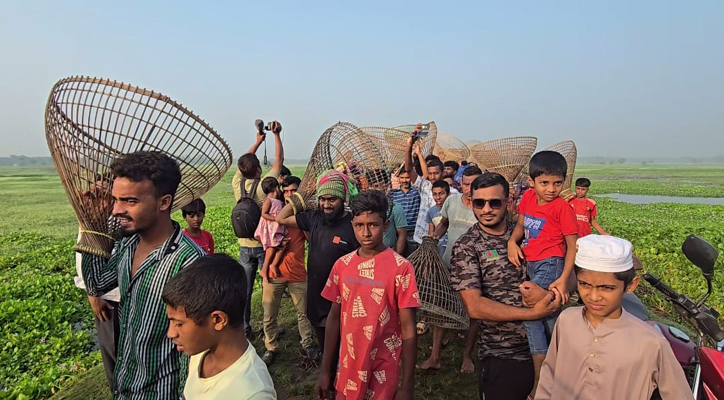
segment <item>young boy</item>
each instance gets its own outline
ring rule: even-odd
[[[432,193],[435,205],[428,210],[427,216],[427,220],[429,227],[428,235],[433,236],[435,229],[442,219],[441,211],[446,199],[450,196],[450,185],[444,180],[436,181],[432,186]],[[443,256],[445,252],[447,243],[447,232],[440,238],[438,244],[440,255]]]
[[[214,253],[214,241],[211,233],[201,228],[205,215],[205,204],[203,200],[199,198],[194,200],[190,203],[182,208],[182,215],[188,226],[183,232],[187,236],[193,240],[206,254]]]
[[[588,198],[587,196],[591,183],[589,179],[585,178],[578,178],[575,183],[575,190],[576,196],[572,198],[569,202],[573,209],[577,219],[578,229],[578,237],[581,238],[591,234],[591,225],[602,235],[609,235],[600,225],[596,219],[597,211],[596,202],[592,199]]]
[[[519,268],[523,265],[522,260],[527,264],[527,273],[530,280],[540,286],[554,291],[564,305],[568,298],[567,281],[573,269],[578,228],[573,210],[566,201],[559,197],[567,171],[567,163],[562,155],[553,151],[541,151],[533,156],[529,163],[529,185],[535,190],[528,190],[524,193],[518,208],[519,215],[517,224],[508,242],[508,259]],[[533,362],[536,382],[548,349],[548,333],[556,314],[538,320],[524,322]],[[522,249],[517,244],[524,238]]]
[[[170,279],[164,288],[162,297],[165,303],[169,321],[168,336],[179,350],[190,356],[188,372],[184,393],[186,399],[220,400],[225,399],[276,400],[276,392],[266,366],[245,336],[244,327],[244,304],[246,300],[246,282],[244,270],[234,259],[224,254],[213,254],[197,260]]]
[[[598,400],[648,400],[657,387],[662,399],[694,399],[682,369],[665,338],[652,327],[623,310],[621,304],[624,294],[633,292],[638,283],[633,264],[631,242],[611,236],[590,235],[577,241],[578,250],[575,259],[575,272],[578,282],[578,291],[585,306],[568,308],[560,314],[554,330],[550,348],[542,369],[538,388],[535,399],[548,400],[567,399]]]
[[[316,388],[319,399],[327,399],[333,354],[338,351],[340,363],[336,381],[337,399],[413,399],[416,352],[415,310],[420,304],[412,264],[383,243],[383,234],[388,224],[388,201],[384,193],[377,191],[367,191],[359,194],[352,202],[351,207],[353,218],[352,223],[356,239],[362,245],[359,249],[339,259],[334,265],[322,294],[333,303],[327,322],[324,355],[321,372]],[[400,360],[403,367],[402,386],[397,390]]]

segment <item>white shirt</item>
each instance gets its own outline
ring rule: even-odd
[[[266,366],[256,352],[252,344],[248,342],[248,348],[242,356],[227,368],[214,376],[206,378],[200,378],[202,363],[207,351],[198,354],[191,357],[189,363],[189,373],[184,390],[184,396],[186,400],[225,400],[229,399],[240,400],[277,400],[276,394],[272,380]]]
[[[415,228],[414,239],[416,243],[422,243],[422,238],[429,235],[429,226],[427,222],[427,213],[430,208],[435,205],[435,202],[432,195],[432,183],[428,180],[418,176],[416,180],[411,185],[420,193],[420,205],[419,212]],[[457,190],[451,187],[451,194],[459,193]]]

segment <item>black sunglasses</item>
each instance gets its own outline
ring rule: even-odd
[[[489,203],[491,209],[499,209],[503,207],[503,200],[499,199],[474,199],[473,198],[472,203],[473,208],[478,209],[483,209],[487,203],[488,205]]]

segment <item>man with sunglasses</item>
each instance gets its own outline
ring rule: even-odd
[[[454,288],[460,292],[470,318],[481,320],[478,338],[478,378],[480,398],[497,399],[525,400],[530,393],[534,382],[534,371],[523,321],[534,320],[553,313],[561,307],[561,300],[550,292],[532,308],[522,307],[522,297],[519,287],[525,279],[525,272],[511,264],[507,257],[507,243],[515,225],[507,219],[507,206],[511,200],[509,196],[509,184],[503,176],[488,172],[475,179],[470,188],[472,207],[477,223],[461,236],[453,246],[451,263],[453,268],[451,279]]]
[[[451,194],[446,200],[440,212],[442,217],[433,234],[433,238],[439,239],[447,233],[448,240],[443,259],[446,265],[450,270],[450,262],[453,245],[458,239],[462,235],[477,222],[471,206],[470,193],[470,186],[474,180],[482,174],[481,169],[475,165],[466,169],[462,178],[462,194]],[[432,351],[429,359],[419,367],[423,370],[436,370],[441,368],[440,358],[446,330],[438,327],[434,327]],[[463,354],[463,359],[460,373],[474,373],[474,363],[472,357],[478,326],[477,321],[471,320],[466,339],[466,344]]]

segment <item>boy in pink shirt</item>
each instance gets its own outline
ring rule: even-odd
[[[336,381],[337,399],[413,399],[414,377],[417,347],[416,343],[415,310],[420,304],[413,268],[409,261],[384,245],[383,236],[388,226],[391,209],[385,194],[379,191],[364,191],[354,199],[351,205],[353,217],[352,223],[356,238],[362,247],[339,259],[334,265],[321,295],[333,302],[327,321],[324,354],[321,373],[316,388],[319,399],[329,398],[328,388],[334,352],[339,351],[339,364]],[[402,387],[397,388],[401,360],[403,369]]]
[[[525,262],[529,279],[541,287],[551,289],[564,303],[568,300],[567,280],[573,270],[575,257],[578,228],[574,211],[567,202],[559,197],[567,171],[567,163],[562,155],[553,151],[541,151],[533,156],[529,163],[529,185],[535,190],[528,190],[524,193],[518,208],[519,213],[518,222],[508,242],[508,259],[519,268]],[[532,396],[534,395],[541,367],[546,356],[553,321],[556,314],[537,320],[524,322],[534,366],[535,380]],[[517,244],[523,239],[522,248]]]

